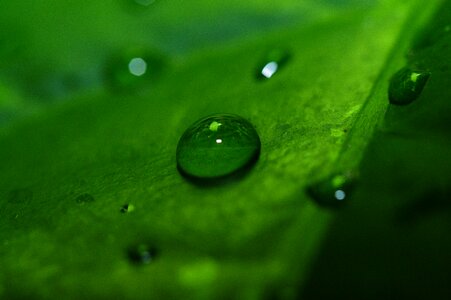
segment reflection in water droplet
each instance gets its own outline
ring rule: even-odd
[[[179,170],[185,175],[189,177],[208,179],[222,177],[243,169],[253,164],[258,158],[260,151],[260,140],[258,135],[253,126],[246,120],[236,115],[222,114],[217,114],[199,120],[187,129],[180,139],[177,148],[177,162]]]
[[[279,50],[275,50],[270,52],[259,66],[257,72],[257,79],[267,79],[271,78],[286,64],[290,57],[290,56],[287,52]]]
[[[131,261],[132,262],[136,264],[148,264],[154,260],[158,254],[158,253],[157,249],[146,244],[140,244],[134,247],[133,247],[128,250],[128,256]]]
[[[29,203],[32,201],[33,197],[33,193],[30,189],[22,188],[23,189],[18,189],[12,190],[9,194],[9,202],[12,203]]]
[[[126,204],[122,206],[120,210],[120,212],[124,213],[128,213],[134,211],[135,208],[134,205],[130,204]]]
[[[346,176],[341,174],[337,174],[330,177],[324,180],[318,182],[307,187],[307,194],[319,204],[319,205],[333,208],[337,207],[341,207],[345,203],[348,196],[354,186],[354,179],[350,176]]]
[[[413,71],[408,68],[403,68],[393,75],[390,81],[389,92],[389,97],[390,103],[397,105],[405,105],[410,103],[416,99],[421,93],[431,73],[423,72]]]
[[[85,193],[76,197],[75,201],[79,204],[82,204],[92,202],[95,200],[93,196],[87,193]]]

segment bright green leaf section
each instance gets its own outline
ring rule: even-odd
[[[406,43],[437,2],[426,4],[416,1],[382,1],[363,8],[342,7],[333,14],[329,6],[318,8],[321,16],[303,24],[288,26],[263,35],[258,33],[236,37],[234,43],[207,47],[174,61],[150,86],[120,94],[110,92],[107,86],[76,95],[72,102],[61,105],[3,131],[0,143],[0,266],[0,295],[45,298],[60,294],[66,299],[87,297],[139,299],[158,298],[211,299],[230,298],[253,299],[276,290],[289,297],[291,285],[302,284],[331,218],[331,213],[315,206],[303,193],[307,184],[336,170],[338,160],[340,168],[355,168],[387,103],[380,99],[373,104],[365,104],[373,100],[389,63],[399,63]],[[175,168],[175,150],[179,136],[197,119],[214,113],[234,113],[247,119],[257,128],[262,144],[261,158],[248,176],[224,185],[201,187],[184,180]],[[293,54],[291,60],[270,80],[262,82],[255,79],[256,68],[270,50],[283,49]],[[159,258],[151,265],[137,266],[127,261],[127,249],[141,242],[150,243],[159,249]],[[88,193],[96,199],[92,202],[76,203],[77,196]],[[120,214],[123,204],[133,204],[134,212]],[[347,153],[343,145],[351,145],[353,156]],[[364,123],[367,130],[354,124]],[[283,1],[288,8],[293,3]],[[302,12],[310,12],[308,5]]]
[[[326,299],[330,298],[349,299],[423,299],[427,298],[446,299],[451,298],[451,288],[448,281],[451,264],[449,257],[451,251],[450,224],[451,210],[451,140],[450,136],[451,94],[451,2],[446,0],[431,20],[431,24],[422,30],[409,50],[406,63],[400,66],[430,72],[430,76],[418,98],[406,106],[390,106],[366,152],[361,167],[361,181],[352,198],[352,204],[338,215],[330,227],[322,248],[319,252],[302,298],[307,299]]]

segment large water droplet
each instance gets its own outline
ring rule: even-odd
[[[337,208],[345,205],[347,199],[354,185],[354,181],[352,177],[347,175],[340,174],[336,174],[324,180],[320,181],[308,186],[307,191],[308,195],[316,201],[319,205],[333,208]]]
[[[271,78],[286,64],[290,57],[288,52],[280,50],[275,50],[270,52],[262,61],[257,69],[257,78],[263,80]]]
[[[239,116],[227,114],[217,114],[201,119],[188,128],[179,140],[176,157],[179,170],[185,175],[190,177],[208,179],[221,177],[243,170],[253,164],[257,159],[259,155],[261,145],[259,137],[253,126],[246,120]]]
[[[389,92],[389,99],[390,103],[397,105],[405,105],[410,103],[418,97],[422,91],[431,73],[425,72],[413,71],[408,68],[403,68],[393,75],[390,81]]]
[[[148,264],[154,260],[158,254],[158,253],[157,249],[146,244],[140,244],[138,245],[133,247],[128,250],[128,256],[130,260],[134,263],[139,264]]]
[[[134,49],[128,51],[122,55],[112,59],[110,63],[108,63],[106,70],[108,81],[110,82],[111,86],[117,89],[125,89],[134,88],[138,86],[149,82],[156,79],[162,70],[165,61],[162,55],[152,51],[139,49]]]
[[[82,204],[87,203],[94,202],[94,200],[95,200],[93,196],[87,193],[85,193],[77,196],[75,200],[78,204]]]

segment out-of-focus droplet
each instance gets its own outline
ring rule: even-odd
[[[322,206],[333,208],[337,208],[343,206],[347,201],[349,194],[354,186],[355,180],[351,176],[340,174],[336,174],[324,180],[315,183],[307,187],[307,194],[318,204]]]
[[[162,70],[165,63],[165,58],[160,54],[154,51],[138,49],[132,49],[118,56],[107,63],[106,69],[106,77],[111,87],[117,90],[127,90],[136,88],[142,85],[152,85],[158,78]]]
[[[128,65],[129,71],[132,75],[137,76],[142,76],[146,73],[147,69],[147,62],[142,58],[138,57],[136,58],[132,58],[129,63]]]

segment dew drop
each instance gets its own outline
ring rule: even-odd
[[[153,261],[154,261],[158,253],[157,249],[146,244],[140,244],[138,245],[133,247],[128,250],[128,256],[131,262],[132,262],[136,264],[148,264]]]
[[[106,73],[106,77],[112,87],[116,89],[128,89],[137,87],[156,80],[162,70],[165,63],[165,60],[162,55],[154,51],[138,49],[133,49],[127,51],[123,54],[113,58],[107,63],[105,71]]]
[[[133,211],[134,211],[135,208],[134,205],[130,204],[126,204],[122,206],[120,210],[121,213],[129,213]]]
[[[12,203],[29,203],[32,201],[33,197],[33,193],[30,189],[22,188],[20,189],[16,189],[12,190],[9,194],[9,202]]]
[[[85,193],[77,196],[75,200],[78,204],[82,204],[87,203],[94,202],[94,200],[95,200],[93,196],[87,193]]]
[[[413,71],[408,68],[403,68],[393,75],[390,81],[389,92],[389,100],[391,104],[400,105],[405,105],[410,103],[414,101],[421,93],[431,73],[425,72]]]
[[[257,78],[261,80],[266,80],[271,78],[286,64],[290,57],[290,56],[287,52],[279,50],[274,50],[267,54],[266,58],[262,60],[257,69]]]
[[[318,182],[317,182],[307,187],[307,194],[320,205],[326,207],[337,208],[343,206],[346,202],[348,195],[351,191],[354,185],[354,179],[350,176],[340,174],[336,174],[326,179]]]
[[[177,148],[176,156],[178,168],[181,173],[189,177],[195,178],[210,179],[223,177],[245,169],[255,163],[259,156],[261,144],[258,134],[252,125],[246,120],[236,115],[224,114],[216,114],[202,119],[196,122],[186,130],[180,139]]]

